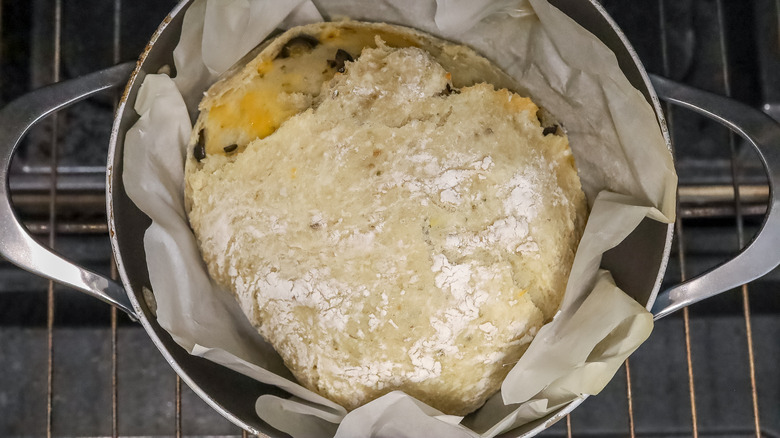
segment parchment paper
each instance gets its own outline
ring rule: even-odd
[[[271,425],[294,436],[493,436],[518,426],[530,430],[534,421],[587,394],[596,394],[607,384],[627,356],[645,340],[652,329],[652,316],[646,309],[616,287],[609,273],[599,268],[602,254],[622,241],[646,217],[667,223],[674,221],[675,171],[652,109],[621,73],[614,55],[598,40],[544,0],[395,0],[369,4],[342,0],[298,1],[248,0],[195,0],[185,15],[180,43],[174,52],[176,77],[150,73],[141,87],[134,107],[141,118],[126,134],[123,178],[129,197],[154,221],[143,238],[159,323],[191,354],[201,356],[265,383],[276,385],[293,395],[288,400],[266,394],[256,401],[257,414]],[[390,393],[349,413],[336,404],[298,385],[273,349],[250,326],[231,294],[218,288],[209,279],[183,208],[183,158],[199,101],[206,88],[275,29],[342,16],[407,25],[472,47],[496,63],[519,82],[518,90],[552,112],[567,130],[591,211],[575,260],[562,307],[552,322],[541,329],[520,361],[511,369],[500,390],[483,408],[465,418],[446,415],[400,392]]]

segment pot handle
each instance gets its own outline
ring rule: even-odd
[[[749,282],[766,274],[780,264],[780,192],[777,187],[780,182],[780,125],[763,112],[731,99],[681,84],[662,77],[651,75],[651,81],[661,99],[697,112],[724,125],[742,137],[755,148],[767,174],[769,186],[769,196],[766,214],[762,226],[751,242],[735,257],[703,274],[661,292],[654,304],[652,311],[656,320],[668,315],[686,306]]]
[[[121,284],[103,276],[77,266],[36,241],[22,224],[12,205],[9,187],[9,171],[12,158],[20,141],[29,128],[50,114],[99,92],[124,85],[135,66],[134,62],[119,65],[75,79],[54,84],[31,92],[15,100],[0,110],[0,195],[0,255],[21,268],[86,293],[115,306],[135,319],[136,315],[125,291]]]

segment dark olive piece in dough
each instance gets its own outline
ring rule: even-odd
[[[445,89],[440,92],[439,95],[444,96],[448,96],[452,94],[459,94],[460,90],[456,88],[454,88],[448,83],[447,82]]]
[[[198,141],[193,151],[193,155],[195,159],[199,162],[206,157],[205,138],[205,130],[202,129],[199,133]]]
[[[276,58],[289,58],[296,50],[294,49],[301,49],[304,51],[309,51],[317,46],[320,43],[317,39],[309,35],[303,34],[290,39],[282,48]]]
[[[354,58],[346,51],[342,49],[338,49],[335,56],[335,59],[329,61],[330,67],[336,69],[340,73],[345,73],[345,62],[349,61],[350,62],[354,61]]]

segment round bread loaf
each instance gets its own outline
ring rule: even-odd
[[[448,414],[464,415],[478,408],[494,392],[540,328],[559,308],[586,214],[586,204],[568,142],[561,129],[541,126],[536,105],[529,99],[475,80],[475,71],[503,81],[499,71],[468,49],[392,26],[332,22],[295,29],[279,37],[241,70],[208,90],[192,137],[186,164],[186,203],[189,218],[211,277],[235,294],[247,317],[276,349],[300,383],[351,410],[393,390],[401,390]],[[290,66],[291,61],[310,69],[303,72]],[[352,44],[344,55],[334,46]],[[328,47],[327,36],[337,34]]]

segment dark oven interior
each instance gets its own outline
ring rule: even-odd
[[[39,278],[0,260],[0,421],[0,435],[96,436],[101,435],[242,435],[242,431],[218,415],[180,381],[138,325],[97,300]],[[650,339],[632,356],[601,395],[595,396],[541,436],[780,436],[780,309],[780,270],[762,278],[660,321]],[[780,119],[780,0],[601,0],[602,4],[623,29],[649,71],[738,99]],[[11,186],[16,207],[31,232],[79,264],[114,276],[105,215],[105,160],[117,93],[106,92],[48,118],[28,135],[12,166]],[[171,0],[0,0],[0,106],[33,89],[136,58],[161,20],[176,3]],[[691,277],[735,254],[752,236],[762,220],[768,189],[760,164],[749,148],[727,130],[685,110],[666,107],[680,177],[679,216],[671,261],[664,282],[665,287]]]

